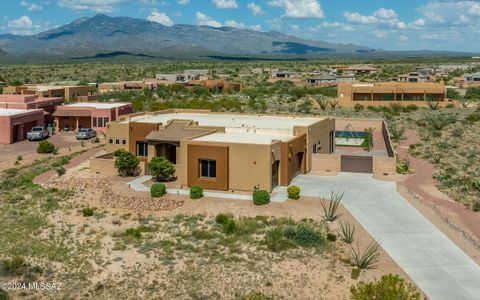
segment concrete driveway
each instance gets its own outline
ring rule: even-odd
[[[302,195],[313,197],[329,197],[332,190],[341,192],[345,192],[342,203],[376,240],[380,240],[382,246],[387,252],[412,279],[425,294],[431,299],[459,300],[464,299],[480,299],[480,267],[468,256],[401,196],[396,190],[395,183],[374,180],[371,175],[365,174],[342,173],[337,176],[321,176],[305,175],[297,177],[291,184],[301,186]],[[275,190],[280,194],[286,194],[286,187]]]

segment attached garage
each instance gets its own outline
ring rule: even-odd
[[[343,172],[366,173],[373,173],[373,157],[363,156],[354,156],[342,155],[341,158],[341,171]]]

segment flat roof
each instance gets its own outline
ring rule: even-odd
[[[91,103],[87,102],[85,103],[78,103],[66,105],[68,107],[92,107],[98,109],[108,109],[120,107],[130,104],[128,103],[106,103],[108,102],[102,103]]]
[[[131,118],[129,122],[158,123],[167,124],[168,121],[179,119],[196,121],[201,126],[225,127],[226,131],[233,129],[238,129],[244,132],[264,131],[281,132],[287,135],[293,135],[293,126],[308,126],[317,122],[325,118],[320,118],[285,116],[246,115],[238,114],[197,113],[165,113],[167,114],[148,115],[144,115]],[[125,121],[123,122],[128,123],[129,121]]]
[[[249,132],[251,133],[230,131],[231,132],[219,133],[215,133],[193,139],[194,141],[213,142],[233,143],[250,144],[261,144],[270,145],[274,140],[287,141],[294,137],[291,135],[271,134],[261,133],[257,133]]]
[[[27,113],[32,111],[33,110],[15,109],[0,109],[0,116],[13,116],[15,115]],[[35,111],[34,109],[33,111]]]

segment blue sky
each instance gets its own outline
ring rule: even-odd
[[[81,0],[2,0],[0,15],[0,33],[8,33],[28,35],[66,24],[78,18],[103,13],[112,16],[127,16],[146,19],[170,26],[177,24],[193,24],[215,26],[230,26],[265,31],[275,30],[301,37],[332,42],[353,43],[371,47],[392,50],[422,49],[468,51],[480,52],[480,0],[460,1],[448,0],[264,0]]]

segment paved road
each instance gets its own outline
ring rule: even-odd
[[[480,267],[469,257],[401,196],[396,190],[395,183],[374,180],[371,175],[364,174],[343,173],[334,177],[306,175],[297,177],[292,184],[300,186],[302,190],[302,195],[314,197],[329,197],[332,190],[344,192],[343,204],[374,238],[381,241],[381,245],[429,298],[435,300],[441,300],[480,299]],[[276,191],[281,194],[285,193],[285,188],[281,188]]]

